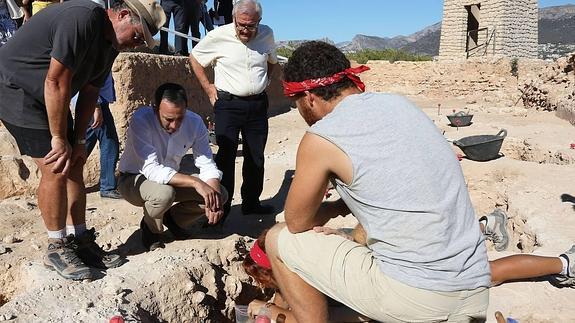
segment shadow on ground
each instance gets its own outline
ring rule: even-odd
[[[250,214],[244,215],[241,210],[241,205],[239,204],[232,206],[230,213],[223,226],[223,229],[216,226],[210,226],[205,223],[207,221],[198,221],[190,230],[192,238],[211,239],[220,239],[235,234],[257,238],[262,231],[273,226],[276,222],[276,216],[283,212],[286,199],[295,170],[287,170],[284,175],[284,178],[278,191],[273,197],[262,201],[262,204],[271,205],[274,207],[274,213],[262,215]],[[138,229],[132,233],[122,245],[118,246],[117,251],[120,255],[127,256],[137,255],[146,252],[141,241],[141,230]],[[174,238],[170,232],[166,230],[162,235],[162,240],[167,244],[173,242]]]
[[[274,213],[263,215],[250,214],[244,215],[241,211],[241,204],[233,205],[230,213],[224,225],[223,231],[224,235],[237,234],[257,238],[262,231],[273,226],[276,222],[276,216],[284,210],[285,201],[292,181],[292,177],[296,172],[293,170],[288,170],[284,173],[284,177],[281,185],[277,193],[272,197],[266,200],[262,200],[262,204],[271,205],[274,207]]]

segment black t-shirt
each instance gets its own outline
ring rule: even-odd
[[[22,26],[9,42],[0,48],[0,101],[0,117],[16,125],[29,128],[44,129],[48,127],[44,96],[44,84],[51,58],[55,59],[74,72],[70,93],[75,94],[88,83],[101,88],[118,53],[104,36],[105,24],[111,24],[104,9],[89,0],[74,0],[46,7],[33,17],[30,21]]]

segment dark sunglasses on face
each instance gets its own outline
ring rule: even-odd
[[[134,43],[142,45],[145,41],[145,39],[143,35],[144,34],[139,33],[138,31],[134,30],[134,34],[133,39]]]

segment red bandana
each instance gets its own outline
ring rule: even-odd
[[[256,264],[266,269],[271,269],[271,265],[269,260],[266,254],[259,246],[257,241],[256,241],[250,251],[250,255]]]
[[[314,79],[306,80],[299,82],[282,82],[285,96],[292,97],[302,92],[329,85],[339,82],[345,77],[349,78],[363,92],[365,89],[365,85],[356,74],[369,70],[370,68],[364,65],[346,69],[331,76]]]

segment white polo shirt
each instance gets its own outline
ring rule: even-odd
[[[278,63],[275,43],[272,29],[265,25],[259,25],[257,35],[245,45],[237,38],[234,22],[210,31],[192,50],[193,57],[204,67],[214,65],[214,84],[217,89],[239,96],[248,96],[262,93],[269,83],[267,63],[274,64]]]

